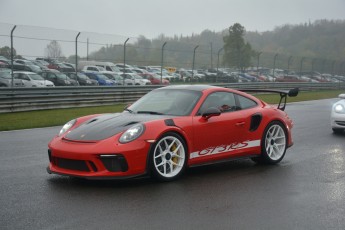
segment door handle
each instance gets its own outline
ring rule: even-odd
[[[245,122],[240,122],[236,123],[236,126],[244,126],[245,124]]]

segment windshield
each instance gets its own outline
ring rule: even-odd
[[[110,69],[114,72],[121,72],[119,68],[115,66],[109,66]]]
[[[134,113],[160,114],[165,115],[169,115],[184,116],[189,115],[198,101],[201,95],[201,92],[189,90],[175,89],[162,89],[158,90],[154,90],[147,94],[132,105],[127,109]]]
[[[10,72],[0,72],[0,77],[2,78],[11,79],[12,77]]]
[[[57,78],[65,80],[70,80],[67,75],[60,73],[56,73]]]
[[[78,77],[81,79],[85,80],[89,80],[89,79],[85,74],[79,73],[78,72]]]
[[[44,80],[40,75],[36,74],[29,74],[29,77],[34,80]]]

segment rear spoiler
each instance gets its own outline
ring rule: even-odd
[[[265,89],[238,89],[239,91],[246,92],[272,93],[276,93],[280,94],[280,100],[277,108],[283,111],[284,111],[286,106],[287,96],[292,97],[293,97],[297,96],[299,92],[299,88],[292,88],[294,89],[287,90],[283,90]]]

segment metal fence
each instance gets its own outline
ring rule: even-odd
[[[135,101],[152,90],[162,86],[109,87],[101,87],[64,87],[42,88],[2,88],[0,91],[0,113],[27,111],[50,109],[95,106],[121,104],[127,104]],[[216,84],[220,86],[237,89],[235,88],[249,89],[253,88],[264,89],[288,89],[298,87],[302,90],[338,89],[345,89],[345,83],[290,83],[264,82],[259,82],[257,83],[244,83]]]
[[[195,68],[195,69],[220,68],[224,67],[228,68],[235,67],[223,64],[224,45],[223,38],[225,34],[219,35],[215,33],[210,33],[208,41],[201,37],[175,37],[171,38],[162,36],[154,39],[148,39],[142,36],[136,37],[128,37],[116,34],[102,34],[90,32],[86,32],[30,26],[9,24],[0,22],[0,48],[5,47],[12,47],[16,50],[16,54],[27,59],[34,59],[40,57],[53,57],[73,63],[77,60],[84,60],[107,61],[115,63],[125,63],[140,66],[150,66],[148,65],[190,69]],[[323,73],[337,74],[340,75],[345,74],[345,62],[342,60],[330,60],[323,58],[290,56],[283,53],[268,53],[257,50],[258,54],[252,58],[251,68],[263,67],[273,69],[286,69],[297,72],[308,71],[317,71]],[[50,49],[49,45],[54,41],[58,44],[57,49]],[[12,49],[6,49],[8,52]]]

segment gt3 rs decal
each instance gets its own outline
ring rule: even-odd
[[[230,152],[239,149],[243,149],[247,148],[256,147],[260,146],[260,140],[255,140],[249,141],[250,140],[239,143],[234,143],[227,145],[222,145],[214,147],[209,147],[200,151],[190,153],[190,159],[202,157],[212,155],[218,154],[226,152]]]

